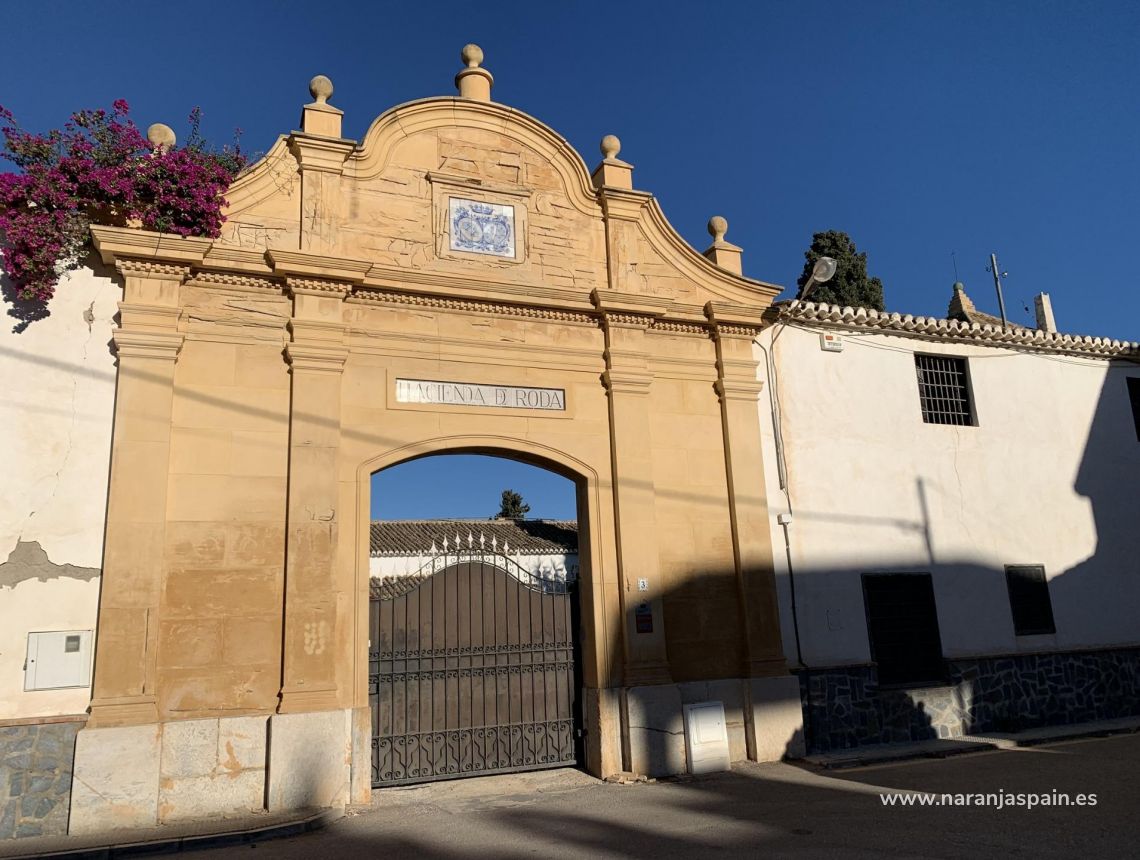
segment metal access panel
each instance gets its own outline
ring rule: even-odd
[[[92,654],[92,630],[60,631],[34,632],[28,634],[28,647],[25,668],[25,691],[86,687],[90,685]]]
[[[383,786],[574,765],[580,760],[574,638],[577,627],[573,582],[540,580],[503,561],[459,560],[434,573],[373,582],[370,624],[370,694],[373,724],[373,786]]]
[[[731,757],[723,703],[717,700],[684,705],[686,747],[690,773],[697,774],[725,771],[731,769]]]

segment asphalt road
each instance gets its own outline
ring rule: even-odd
[[[228,858],[445,858],[616,857],[676,858],[785,856],[806,857],[1026,857],[1140,857],[1140,815],[1137,808],[1137,767],[1140,763],[1140,734],[827,772],[784,764],[740,764],[733,772],[706,777],[627,786],[604,784],[571,770],[470,780],[375,792],[374,808],[342,819],[325,830],[292,838],[184,854],[205,860]],[[981,807],[973,806],[884,806],[881,791],[963,794],[1096,794],[1096,806]]]

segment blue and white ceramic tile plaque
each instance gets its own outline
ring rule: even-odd
[[[449,201],[450,245],[451,250],[515,258],[514,207],[451,197]]]

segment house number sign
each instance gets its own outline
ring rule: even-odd
[[[396,401],[400,403],[431,404],[566,411],[565,389],[476,384],[446,381],[396,379]]]

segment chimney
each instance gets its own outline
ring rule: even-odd
[[[1034,297],[1037,329],[1047,332],[1056,333],[1057,329],[1049,295],[1043,292]]]
[[[962,282],[954,282],[952,299],[948,308],[947,319],[954,319],[970,323],[970,313],[976,312],[976,307],[966,293]]]

